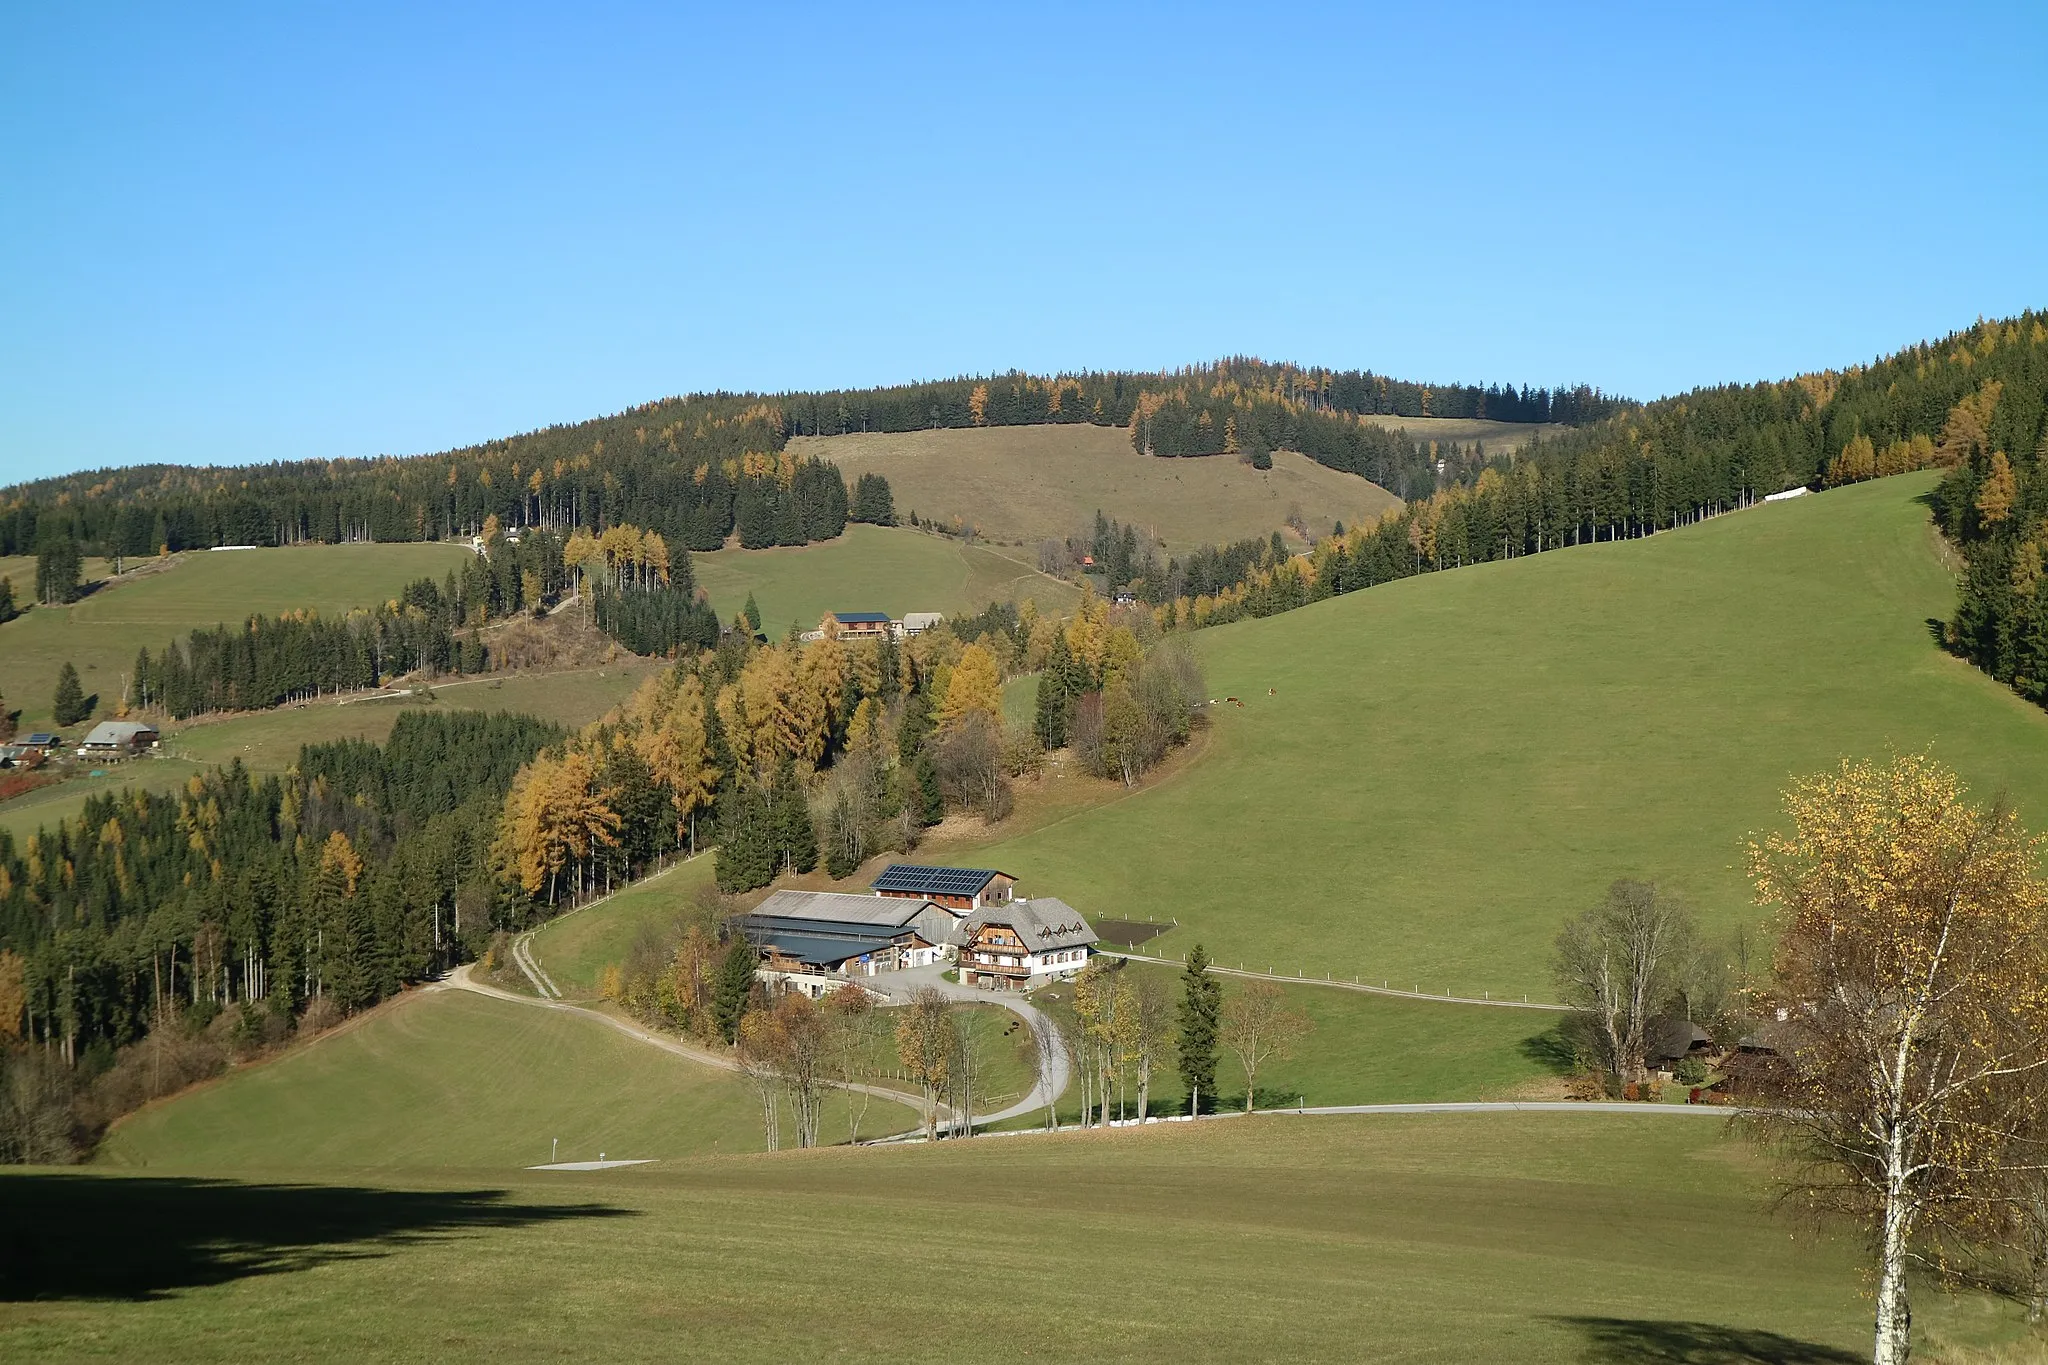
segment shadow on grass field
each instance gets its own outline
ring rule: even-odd
[[[152,1300],[245,1278],[294,1273],[334,1262],[380,1256],[425,1240],[567,1220],[636,1216],[636,1211],[595,1204],[507,1203],[507,1191],[486,1189],[425,1191],[333,1185],[259,1184],[216,1179],[143,1177],[115,1179],[79,1174],[34,1173],[0,1178],[0,1195],[14,1227],[35,1229],[33,1244],[11,1239],[0,1245],[0,1302],[85,1299]]]
[[[1586,1365],[1801,1365],[1854,1365],[1863,1358],[1855,1353],[1762,1330],[1739,1328],[1704,1322],[1590,1317],[1561,1317],[1554,1321],[1583,1333],[1587,1343]]]

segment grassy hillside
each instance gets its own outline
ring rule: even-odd
[[[1868,1311],[1850,1249],[1765,1215],[1758,1167],[1710,1118],[1494,1115],[1226,1120],[1195,1126],[762,1157],[702,1158],[589,1176],[470,1171],[274,1187],[64,1173],[0,1175],[0,1195],[57,1244],[25,1291],[0,1304],[0,1349],[13,1358],[81,1355],[173,1361],[248,1357],[739,1360],[1276,1360],[1840,1362],[1867,1356]],[[1927,1293],[1914,1303],[1921,1334],[2012,1332],[2010,1309],[1954,1308]],[[904,1312],[905,1284],[942,1256],[946,1311]]]
[[[778,639],[793,621],[810,630],[827,610],[876,610],[899,616],[912,611],[977,612],[990,602],[1036,600],[1044,611],[1064,610],[1078,596],[1075,588],[1038,572],[1034,564],[994,550],[904,528],[850,525],[839,539],[805,546],[757,550],[730,549],[691,556],[698,583],[707,591],[722,620],[731,621],[752,591],[761,609],[764,632]]]
[[[1297,507],[1317,534],[1327,533],[1334,519],[1353,525],[1374,519],[1396,499],[1373,483],[1288,452],[1276,453],[1271,471],[1258,471],[1232,457],[1163,459],[1137,454],[1123,429],[1080,424],[859,434],[791,440],[790,450],[836,461],[850,480],[865,472],[879,472],[890,480],[899,516],[971,523],[987,539],[1025,546],[1090,530],[1095,511],[1153,530],[1175,551],[1273,533]]]
[[[622,963],[642,933],[665,931],[693,895],[713,882],[714,857],[708,853],[617,893],[608,899],[571,912],[544,925],[531,939],[531,950],[567,1000],[593,1000],[598,996],[599,975],[607,965]]]
[[[2008,786],[2033,827],[2048,828],[2048,717],[1936,647],[1925,621],[1946,615],[1954,590],[1919,502],[1928,476],[1904,476],[1744,512],[1646,540],[1591,546],[1416,578],[1197,636],[1215,696],[1238,695],[1246,706],[1216,707],[1210,751],[1157,789],[972,854],[1091,914],[1177,917],[1183,927],[1154,943],[1173,954],[1202,939],[1222,962],[1361,976],[1428,991],[1548,992],[1547,949],[1559,925],[1620,876],[1652,877],[1684,891],[1717,930],[1756,918],[1740,868],[1742,837],[1774,824],[1786,781],[1851,756],[1925,747],[1963,772],[1983,797]]]
[[[196,628],[243,620],[247,615],[308,608],[330,615],[394,598],[408,582],[427,574],[439,578],[462,563],[466,551],[449,544],[360,544],[186,554],[161,567],[152,562],[104,585],[69,607],[38,608],[0,627],[0,693],[30,726],[47,723],[58,671],[67,659],[77,666],[86,692],[101,697],[101,718],[110,713],[139,648],[159,649]],[[33,591],[33,562],[26,578],[16,578],[17,599]]]
[[[513,1169],[550,1159],[551,1140],[559,1137],[561,1159],[671,1158],[695,1152],[760,1150],[763,1142],[757,1100],[741,1079],[632,1040],[594,1021],[463,992],[415,994],[312,1046],[130,1116],[109,1137],[102,1160],[113,1165],[220,1171],[461,1168]],[[878,1101],[870,1117],[871,1132],[913,1126],[915,1118]]]

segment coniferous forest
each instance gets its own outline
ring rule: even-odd
[[[1433,459],[1427,447],[1357,419],[1362,415],[1487,417],[1505,421],[1583,423],[1629,406],[1592,389],[1418,384],[1359,371],[1329,371],[1238,359],[1167,374],[1100,372],[1045,378],[1016,374],[864,390],[764,395],[709,394],[663,399],[608,417],[415,458],[280,462],[230,471],[141,464],[37,481],[0,493],[0,554],[27,554],[55,542],[74,542],[88,553],[138,555],[230,544],[425,540],[480,533],[486,522],[559,531],[633,523],[691,550],[713,550],[737,530],[744,546],[799,544],[837,536],[848,519],[889,524],[895,513],[885,483],[850,497],[835,465],[786,455],[791,436],[1064,422],[1131,427],[1140,447],[1166,456],[1244,453],[1256,462],[1275,448],[1296,449],[1409,497],[1434,487]]]
[[[226,1008],[288,1016],[318,998],[346,1012],[372,1003],[459,960],[476,955],[519,905],[493,872],[490,854],[505,794],[516,772],[561,730],[520,714],[407,712],[382,747],[357,741],[306,747],[290,775],[253,778],[237,762],[166,794],[134,790],[90,797],[81,815],[19,843],[0,830],[0,945],[23,959],[28,1037],[76,1061],[135,1040],[164,1018],[197,1012],[203,1022]]]

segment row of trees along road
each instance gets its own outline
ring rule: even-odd
[[[1082,1123],[1110,1124],[1112,1117],[1144,1120],[1150,1115],[1153,1076],[1177,1068],[1185,1093],[1184,1112],[1212,1112],[1218,1103],[1217,1076],[1219,1052],[1229,1052],[1244,1077],[1244,1110],[1250,1112],[1258,1098],[1257,1077],[1268,1062],[1287,1059],[1313,1026],[1306,1015],[1288,1004],[1284,992],[1271,982],[1247,982],[1228,991],[1209,969],[1206,951],[1198,944],[1188,956],[1178,1002],[1164,976],[1115,958],[1094,957],[1074,981],[1073,1025],[1062,1038],[1080,1087]],[[1131,1085],[1135,1085],[1135,1111],[1129,1106]]]
[[[1868,1234],[1875,1264],[1875,1362],[1899,1365],[1910,1352],[1909,1269],[1922,1265],[2022,1296],[2034,1321],[2048,1311],[2048,889],[2039,878],[2044,841],[2028,836],[2006,804],[1973,805],[1956,775],[1922,755],[1855,763],[1796,783],[1785,797],[1791,828],[1751,845],[1748,856],[1760,903],[1777,911],[1777,946],[1768,979],[1746,994],[1755,1062],[1743,1089],[1748,1131],[1782,1159],[1786,1196],[1813,1215],[1850,1221]],[[1641,1076],[1646,1018],[1674,993],[1690,948],[1690,921],[1673,900],[1640,883],[1618,883],[1605,905],[1567,927],[1558,944],[1559,980],[1602,1064],[1620,1075]]]

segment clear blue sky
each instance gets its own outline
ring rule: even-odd
[[[1787,18],[1775,6],[1395,7],[795,9],[351,4],[8,6],[0,35],[0,481],[137,460],[239,461],[433,450],[691,390],[864,385],[982,370],[1169,366],[1239,352],[1441,381],[1588,382],[1637,396],[1852,362],[1985,316],[2048,304],[2048,6],[1848,5]]]

